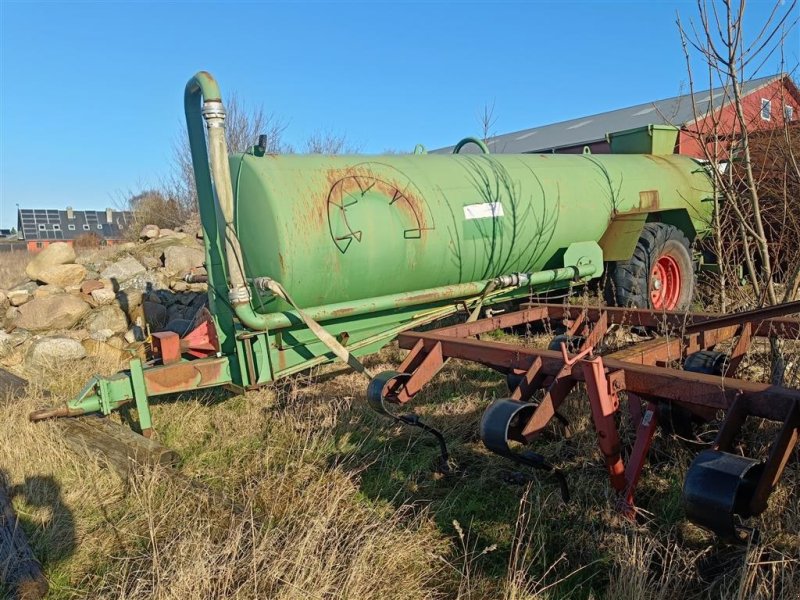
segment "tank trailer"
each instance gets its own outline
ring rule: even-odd
[[[623,512],[634,514],[633,492],[657,423],[686,428],[696,421],[726,415],[717,440],[697,456],[686,478],[685,497],[688,517],[731,540],[742,536],[741,519],[762,512],[798,438],[800,392],[734,379],[737,366],[755,336],[799,334],[800,322],[782,317],[800,310],[794,304],[727,317],[688,312],[695,286],[693,241],[709,233],[715,191],[705,166],[691,158],[672,154],[677,130],[656,125],[611,138],[612,154],[491,154],[481,140],[466,138],[451,153],[374,156],[275,155],[267,153],[263,138],[245,153],[229,154],[225,138],[225,112],[219,87],[211,75],[200,71],[185,86],[184,104],[206,255],[209,309],[189,333],[153,332],[149,360],[132,359],[128,370],[109,377],[93,377],[78,396],[61,406],[32,413],[32,420],[111,412],[128,405],[135,408],[142,434],[152,434],[150,401],[158,396],[224,386],[242,393],[338,358],[369,377],[368,403],[381,413],[434,434],[441,443],[443,469],[448,459],[444,436],[412,414],[396,415],[392,409],[411,400],[451,356],[476,361],[499,371],[508,379],[510,397],[492,402],[482,421],[481,435],[486,447],[523,465],[552,472],[568,497],[568,480],[544,457],[511,446],[529,443],[554,418],[567,394],[579,383],[586,385],[599,443]],[[520,311],[479,319],[492,305],[575,288],[603,278],[607,308],[590,309],[548,304],[525,304]],[[563,323],[565,334],[556,338],[548,351],[474,339],[482,332],[544,320]],[[784,423],[766,461],[734,455],[731,446],[747,415]],[[600,344],[612,325],[671,333],[604,357]],[[411,351],[398,370],[371,376],[358,359],[399,337],[400,346]],[[626,465],[614,418],[625,398],[637,436]],[[464,323],[425,333],[408,332],[457,313],[467,316]],[[716,343],[736,339],[732,353],[714,352]],[[461,153],[466,144],[475,144],[481,153]],[[644,150],[631,140],[650,140]]]

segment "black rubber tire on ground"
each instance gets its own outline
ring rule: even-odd
[[[689,240],[681,230],[674,226],[662,223],[646,223],[630,260],[610,263],[605,289],[606,302],[614,306],[671,310],[684,310],[689,307],[694,294],[695,280]],[[679,284],[677,288],[668,278],[659,279],[654,272],[671,275]]]

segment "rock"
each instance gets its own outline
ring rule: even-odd
[[[137,260],[131,256],[127,256],[111,264],[101,271],[101,276],[119,284],[127,281],[139,274],[146,272],[145,267]]]
[[[31,334],[26,331],[21,329],[18,329],[10,333],[0,330],[0,358],[5,358],[9,356],[20,346],[29,339]]]
[[[103,288],[93,290],[90,294],[94,302],[97,306],[101,306],[105,305],[110,304],[116,299],[116,294],[113,289]]]
[[[64,288],[57,285],[49,284],[38,287],[34,293],[34,297],[37,298],[49,296],[62,294],[66,293]]]
[[[139,238],[142,240],[147,240],[156,238],[159,236],[160,230],[158,226],[153,224],[148,224],[143,227],[140,233]]]
[[[171,289],[176,292],[186,292],[189,288],[189,284],[184,281],[180,280],[175,280],[170,283]]]
[[[206,294],[208,290],[208,285],[205,283],[194,283],[189,285],[189,291],[194,292],[192,293]]]
[[[68,330],[63,332],[63,336],[80,341],[81,341],[89,337],[89,332],[85,328],[76,329]]]
[[[128,328],[128,321],[124,312],[116,304],[111,304],[99,308],[91,312],[84,321],[84,325],[88,330],[90,335],[102,330],[109,330],[113,333],[124,333]]]
[[[162,289],[168,287],[168,279],[164,273],[160,271],[148,271],[137,275],[124,283],[123,289],[127,290],[134,289],[142,292]]]
[[[16,326],[14,324],[19,315],[19,307],[11,306],[6,309],[2,325],[7,329],[12,329]]]
[[[94,290],[101,289],[105,287],[104,283],[98,280],[90,279],[83,282],[80,287],[80,291],[85,294],[91,294]]]
[[[124,289],[116,294],[116,301],[119,307],[127,314],[130,319],[134,318],[133,313],[142,304],[143,298],[143,294],[141,291],[133,289]]]
[[[32,295],[28,290],[24,289],[20,289],[16,290],[12,290],[7,293],[7,298],[12,307],[17,307],[22,305],[29,301],[32,297]]]
[[[145,339],[144,333],[141,327],[135,324],[124,336],[124,341],[130,344],[141,341]]]
[[[80,342],[71,338],[60,336],[55,336],[51,337],[45,337],[33,342],[27,353],[26,361],[33,366],[60,366],[63,361],[73,360],[77,360],[86,356],[86,351]]]
[[[90,333],[88,337],[93,340],[103,341],[104,342],[112,337],[115,333],[110,329],[100,329],[100,330]]]
[[[162,266],[162,263],[160,259],[154,256],[150,255],[145,255],[140,258],[142,263],[148,270],[157,268]]]
[[[97,340],[98,339],[88,338],[82,342],[83,347],[89,355],[101,360],[105,360],[116,363],[121,363],[131,358],[129,354],[123,350],[115,347],[105,341]]]
[[[20,306],[19,314],[14,323],[15,326],[33,331],[40,331],[56,329],[69,329],[78,323],[91,309],[90,305],[76,296],[63,295],[61,296],[51,296],[36,298]]]
[[[171,276],[181,276],[187,273],[194,268],[202,266],[205,259],[205,253],[202,249],[180,246],[172,246],[164,249],[164,263],[165,271]]]
[[[158,237],[161,238],[172,236],[174,236],[176,232],[174,230],[167,228],[163,228],[159,230]]]
[[[35,256],[26,267],[26,273],[31,280],[38,280],[42,270],[48,267],[67,264],[74,263],[76,256],[73,248],[69,244],[62,242],[56,242],[49,245]]]
[[[1,312],[5,311],[8,307],[10,303],[9,303],[7,295],[4,291],[0,290],[0,312]]]
[[[70,285],[78,285],[85,279],[87,270],[83,265],[73,264],[52,265],[38,270],[37,280],[47,284],[57,285],[63,287]]]

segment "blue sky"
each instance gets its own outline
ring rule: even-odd
[[[495,102],[496,132],[511,131],[675,95],[685,88],[686,72],[675,21],[676,10],[686,19],[695,16],[695,0],[619,2],[315,2],[23,2],[0,0],[0,226],[15,225],[15,206],[97,208],[116,205],[127,193],[158,184],[169,173],[173,144],[183,123],[182,96],[186,80],[200,68],[213,72],[225,92],[235,91],[247,104],[259,104],[287,123],[286,140],[298,147],[312,133],[323,130],[343,134],[365,153],[412,148],[418,142],[434,149],[480,131],[479,114],[485,104]],[[770,0],[750,0],[746,33],[752,34],[774,3]],[[785,45],[789,67],[797,65],[800,43],[796,29]],[[777,57],[758,74],[765,75],[778,70]]]

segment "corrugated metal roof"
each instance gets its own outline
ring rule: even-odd
[[[133,220],[132,213],[128,211],[111,211],[111,220],[107,218],[107,211],[89,211],[71,210],[71,219],[67,210],[47,209],[18,209],[18,229],[21,239],[30,240],[73,240],[81,235],[92,232],[105,239],[115,240],[122,239],[127,228],[131,226]]]
[[[548,152],[555,149],[593,143],[604,140],[607,133],[620,131],[651,124],[669,124],[680,126],[695,120],[691,94],[687,94],[669,98],[538,127],[495,136],[486,142],[492,153],[529,153]],[[729,99],[730,94],[723,86],[709,90],[694,93],[698,117],[718,108]],[[746,95],[780,78],[783,74],[754,79],[742,84],[742,93]],[[465,147],[461,152],[474,153],[479,152],[473,144]],[[432,151],[436,153],[451,153],[454,145]]]

